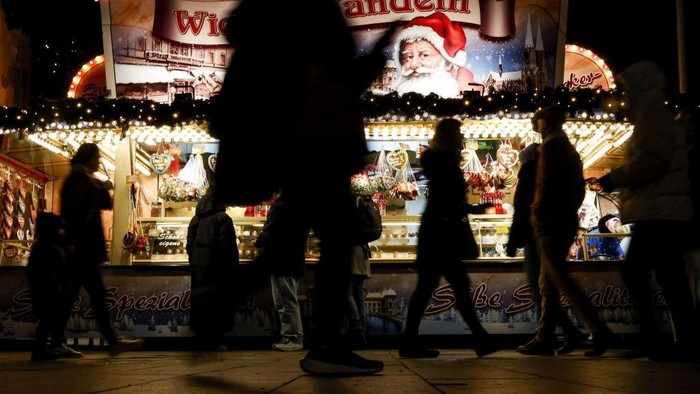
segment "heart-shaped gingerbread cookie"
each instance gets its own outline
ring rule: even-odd
[[[497,151],[497,162],[503,166],[507,168],[511,168],[515,166],[519,160],[518,155],[518,151],[513,149],[510,145],[501,145]]]
[[[162,175],[167,172],[173,159],[172,155],[162,154],[153,154],[149,159],[151,166],[158,175]]]
[[[406,150],[398,150],[390,152],[386,155],[387,163],[395,170],[399,171],[405,168],[408,163],[409,159],[408,154]]]
[[[218,158],[216,154],[213,154],[208,157],[208,165],[212,172],[216,172],[216,168],[217,158]]]

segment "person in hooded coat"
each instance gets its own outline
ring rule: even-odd
[[[211,350],[223,345],[223,335],[234,328],[234,303],[232,286],[239,260],[235,229],[231,218],[226,212],[226,206],[215,201],[211,196],[213,184],[208,193],[198,201],[194,216],[188,226],[186,250],[191,271],[191,294],[190,327],[196,334],[200,347],[205,350]]]
[[[684,264],[683,248],[666,246],[678,243],[678,235],[686,229],[692,214],[692,207],[685,136],[683,130],[675,123],[673,114],[666,108],[666,78],[657,65],[649,61],[641,61],[631,65],[622,72],[619,79],[628,98],[628,104],[634,131],[627,142],[625,161],[623,165],[597,180],[604,192],[621,189],[621,216],[624,222],[633,224],[633,233],[625,261],[622,265],[622,275],[638,310],[646,339],[646,349],[636,354],[645,354],[654,359],[694,357],[697,351],[697,331],[692,296]],[[666,298],[670,310],[677,343],[668,348],[663,342],[663,337],[654,316],[653,295],[649,279],[653,272]]]

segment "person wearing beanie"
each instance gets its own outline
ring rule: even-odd
[[[465,67],[466,61],[466,36],[463,28],[460,23],[453,22],[443,13],[437,12],[425,17],[417,17],[411,20],[397,35],[394,46],[394,61],[400,73],[394,89],[401,95],[412,92],[428,95],[433,93],[443,97],[455,97],[460,95],[462,91],[473,89],[468,85],[474,81],[473,73]]]
[[[689,225],[692,215],[691,188],[688,173],[688,160],[684,131],[675,121],[673,115],[666,106],[666,77],[657,65],[650,61],[640,61],[631,65],[623,71],[618,79],[622,81],[634,130],[626,144],[624,164],[599,179],[592,179],[591,183],[598,184],[604,193],[621,189],[621,215],[625,223],[634,225],[625,264],[621,266],[621,272],[639,313],[646,341],[645,347],[634,354],[660,360],[696,358],[699,350],[697,331],[698,326],[694,310],[693,299],[686,271],[682,247],[664,247],[677,244],[679,231]],[[667,344],[655,318],[650,277],[654,273],[667,301],[675,334],[675,342]]]

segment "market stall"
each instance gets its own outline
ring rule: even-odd
[[[83,141],[96,141],[107,158],[103,175],[115,180],[114,221],[107,227],[111,229],[112,259],[105,271],[110,307],[119,330],[145,337],[189,336],[189,274],[184,247],[187,227],[195,204],[215,166],[217,144],[206,132],[206,123],[201,121],[207,104],[193,102],[168,105],[127,101],[96,103],[68,101],[63,108],[68,119],[72,112],[101,112],[100,119],[123,118],[122,122],[84,120],[73,125],[57,122],[30,132],[26,139],[65,158]],[[522,259],[504,257],[511,215],[509,204],[516,186],[511,180],[518,167],[517,150],[537,137],[530,129],[531,112],[463,117],[465,138],[464,167],[470,202],[493,201],[495,211],[470,218],[481,256],[468,264],[477,310],[491,332],[505,334],[526,334],[535,330],[532,296],[523,273]],[[367,187],[382,204],[384,228],[383,237],[373,243],[372,276],[366,283],[370,335],[395,335],[400,329],[416,276],[410,268],[415,256],[416,236],[424,201],[424,183],[417,160],[418,151],[430,140],[437,119],[435,115],[396,117],[367,120],[366,133],[370,154],[367,171],[352,179],[355,188]],[[635,332],[637,319],[617,271],[616,262],[572,262],[572,272],[616,332]],[[568,120],[565,130],[576,144],[590,175],[598,175],[604,170],[596,165],[610,158],[609,154],[622,144],[632,131],[630,124],[616,119],[612,113]],[[5,337],[30,337],[33,324],[22,267],[0,267],[3,293],[0,303]],[[272,336],[275,324],[269,289],[263,289],[238,310],[236,336]],[[454,308],[450,287],[441,285],[434,296],[434,303],[426,315],[425,335],[465,334],[464,326]],[[255,256],[254,240],[264,221],[265,205],[254,207],[230,207],[228,212],[235,222],[243,264]],[[299,290],[304,316],[308,321],[313,301],[312,280],[318,251],[311,238],[308,248],[308,272]],[[94,324],[85,314],[86,302],[78,304],[69,331],[76,337],[95,336]],[[124,234],[134,232],[138,242],[124,246]],[[474,99],[475,106],[487,98]]]
[[[399,334],[416,277],[413,271],[418,228],[425,201],[425,182],[417,159],[440,118],[455,117],[464,123],[463,169],[471,203],[491,202],[492,211],[469,218],[481,255],[468,262],[477,312],[490,333],[527,335],[535,331],[533,299],[524,274],[521,257],[509,258],[504,255],[511,219],[518,151],[539,137],[531,131],[530,118],[536,110],[555,103],[567,107],[571,116],[564,129],[581,155],[587,176],[600,176],[621,158],[621,147],[633,131],[624,116],[624,105],[614,87],[612,73],[598,57],[581,47],[566,47],[577,61],[568,71],[561,55],[564,43],[558,18],[565,14],[558,3],[485,1],[472,10],[451,3],[437,10],[407,3],[406,9],[387,1],[381,13],[356,2],[339,4],[351,27],[356,30],[361,51],[397,17],[407,21],[382,72],[361,102],[369,150],[368,167],[351,181],[356,192],[373,195],[383,211],[384,235],[373,243],[372,277],[366,281],[369,336]],[[68,159],[82,142],[97,142],[105,159],[99,177],[114,180],[114,211],[104,218],[111,258],[105,270],[109,307],[120,332],[145,337],[189,336],[189,273],[185,251],[186,227],[216,165],[218,142],[207,134],[208,99],[217,95],[233,52],[220,30],[236,1],[191,2],[174,0],[157,0],[154,7],[141,7],[137,0],[128,0],[134,7],[102,1],[105,55],[90,60],[71,83],[69,97],[85,99],[38,104],[28,109],[0,108],[0,135],[32,144],[63,164],[64,171],[48,177],[49,195],[56,196]],[[614,262],[572,261],[572,271],[612,329],[620,333],[636,331],[636,317]],[[6,339],[32,336],[34,325],[22,266],[0,266],[0,327]],[[400,54],[411,29],[429,43],[455,74],[471,77],[446,81],[449,89],[440,89],[432,82],[413,90],[407,77],[409,65]],[[271,336],[276,322],[269,290],[264,288],[238,309],[234,336]],[[436,289],[421,332],[435,335],[468,334],[454,307],[452,290],[446,284]],[[265,220],[266,204],[230,208],[236,228],[243,265],[257,255],[253,242]],[[298,290],[304,317],[308,321],[313,302],[312,278],[319,251],[312,237],[307,246],[308,271]],[[67,332],[76,338],[97,336],[83,297],[76,305]],[[280,85],[280,92],[270,92],[269,118],[273,127],[284,127],[285,119],[277,119],[273,109],[294,95]],[[592,198],[584,216],[590,221],[612,209]],[[55,211],[59,203],[53,197],[45,208]],[[105,73],[106,87],[82,79],[102,82],[100,72]],[[550,87],[567,80],[567,87]]]

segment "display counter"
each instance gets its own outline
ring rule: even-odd
[[[155,265],[105,266],[103,270],[107,293],[107,305],[120,335],[143,337],[187,337],[192,335],[189,329],[190,279],[188,267],[180,265]],[[536,331],[535,311],[532,296],[520,259],[496,260],[465,261],[472,286],[473,301],[479,317],[488,331],[494,334],[529,335]],[[417,279],[413,259],[371,260],[372,276],[365,281],[368,336],[397,335],[401,332],[409,300]],[[613,331],[621,334],[639,332],[638,318],[618,272],[621,262],[609,261],[571,262],[571,273]],[[25,267],[3,266],[0,271],[0,333],[4,339],[33,338],[37,320],[31,310],[30,296],[27,288]],[[242,303],[235,312],[236,328],[227,335],[239,337],[270,337],[274,335],[277,316],[268,286]],[[421,335],[466,335],[471,333],[454,306],[455,299],[450,286],[443,281],[434,292],[421,325]],[[89,304],[86,294],[82,293],[75,306],[66,331],[69,337],[82,338],[99,337],[94,320],[88,317]],[[304,323],[308,327],[313,301],[313,277],[317,261],[308,260],[306,274],[301,281],[298,292]],[[667,326],[668,318],[661,293],[657,290],[658,318]],[[561,301],[578,327],[583,325],[569,309],[567,299]],[[245,276],[248,265],[243,261],[241,275]]]
[[[146,217],[138,219],[139,225],[148,238],[148,247],[131,254],[130,264],[172,265],[177,264],[187,264],[186,244],[187,230],[191,217]],[[379,239],[370,243],[372,254],[371,261],[402,261],[415,259],[420,216],[414,215],[394,215],[382,217],[383,231]],[[509,229],[513,218],[509,215],[470,215],[470,223],[479,248],[479,259],[508,260],[505,253]],[[265,222],[265,217],[248,217],[234,216],[238,208],[231,208],[227,211],[232,217],[236,232],[241,261],[248,261],[257,257],[258,249],[253,245]],[[311,234],[306,249],[307,259],[314,260],[319,257],[317,241]]]

